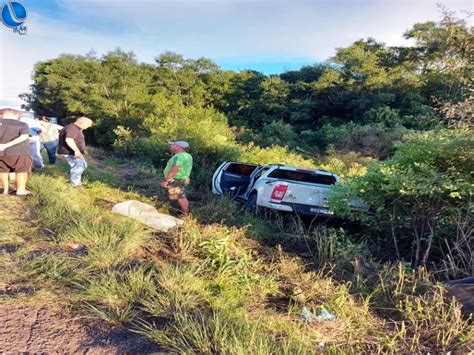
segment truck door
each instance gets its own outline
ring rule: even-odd
[[[219,195],[227,193],[233,196],[238,196],[243,195],[247,191],[252,173],[259,167],[259,165],[253,164],[234,162],[224,162],[215,172],[212,181],[212,189],[214,194]]]

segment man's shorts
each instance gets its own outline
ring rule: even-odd
[[[188,183],[190,182],[189,178],[185,178],[187,179],[179,180],[174,180],[167,185],[168,192],[170,201],[171,200],[176,200],[186,198],[185,193],[185,187],[190,184]]]
[[[0,156],[0,173],[30,173],[32,166],[32,158],[28,155],[23,155],[21,156]]]

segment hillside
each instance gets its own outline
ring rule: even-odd
[[[109,212],[114,203],[133,198],[155,205],[153,195],[157,194],[160,211],[173,212],[158,187],[157,172],[152,166],[119,158],[95,148],[89,160],[91,165],[85,190],[74,190],[66,185],[64,163],[33,176],[30,185],[34,196],[24,200],[2,196],[1,257],[2,292],[0,298],[2,314],[11,315],[7,329],[19,313],[33,320],[10,326],[28,335],[28,344],[0,342],[6,351],[44,351],[38,339],[56,339],[48,344],[50,351],[65,351],[89,347],[91,352],[112,352],[130,349],[155,349],[142,336],[161,348],[184,353],[266,353],[369,352],[473,351],[474,325],[462,313],[459,305],[425,268],[413,269],[404,263],[376,261],[362,243],[358,244],[346,237],[344,231],[321,226],[309,229],[296,220],[285,218],[260,219],[243,213],[233,200],[193,192],[192,213],[183,229],[170,234],[155,233],[135,222]],[[320,320],[316,317],[325,309],[335,316],[336,320]],[[88,329],[102,329],[102,335],[91,338]],[[67,348],[63,337],[75,334]],[[136,337],[122,329],[130,329]],[[58,329],[50,331],[51,324]],[[9,333],[2,329],[1,336]]]

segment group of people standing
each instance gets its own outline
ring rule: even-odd
[[[86,150],[86,145],[83,131],[92,126],[92,120],[84,116],[79,117],[72,123],[64,127],[58,125],[42,115],[35,118],[22,118],[22,111],[6,108],[0,110],[0,186],[3,190],[4,195],[15,194],[19,196],[25,196],[31,194],[26,187],[28,176],[32,171],[40,171],[44,166],[41,150],[45,149],[48,155],[49,164],[56,164],[57,154],[65,158],[70,167],[70,183],[75,188],[82,188],[82,175],[87,168],[87,163],[84,157]],[[170,151],[173,155],[164,169],[164,179],[161,183],[161,187],[167,188],[170,200],[177,202],[182,213],[186,215],[189,211],[189,202],[185,194],[185,188],[190,182],[189,178],[191,173],[193,162],[192,156],[187,152],[189,145],[186,141],[168,142]],[[11,189],[11,183],[14,179],[17,189]]]
[[[35,171],[40,171],[44,166],[43,159],[41,153],[43,149],[47,151],[49,164],[55,164],[57,156],[56,152],[58,147],[59,132],[63,127],[53,122],[52,118],[44,116],[37,116],[34,118],[20,116],[20,121],[26,123],[28,126],[30,134],[28,140],[29,149],[32,159],[32,169]]]
[[[81,187],[81,176],[87,166],[82,155],[85,151],[85,142],[82,130],[89,128],[93,123],[88,117],[79,117],[73,124],[63,127],[52,122],[48,117],[38,116],[34,118],[23,117],[23,112],[18,110],[6,108],[0,110],[0,181],[3,195],[14,194],[18,196],[25,196],[30,194],[26,187],[28,176],[32,171],[40,171],[44,166],[41,150],[46,149],[49,164],[56,164],[57,155],[64,155],[71,167],[70,180],[73,187]],[[12,189],[13,180],[17,188]]]

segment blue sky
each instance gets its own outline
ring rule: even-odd
[[[411,45],[401,35],[415,23],[439,19],[439,13],[436,3],[444,0],[235,0],[129,0],[15,0],[22,3],[28,11],[27,34],[22,37],[0,23],[0,106],[18,107],[21,103],[17,94],[27,91],[31,81],[31,73],[35,62],[56,57],[62,53],[84,54],[91,50],[101,54],[119,47],[126,51],[134,51],[139,61],[152,62],[155,57],[166,50],[173,51],[190,58],[206,57],[211,59],[223,68],[235,70],[252,69],[269,74],[297,69],[302,66],[323,61],[334,55],[336,48],[347,46],[358,39],[372,37],[389,45]],[[473,10],[473,0],[451,0],[443,2],[450,10]]]

